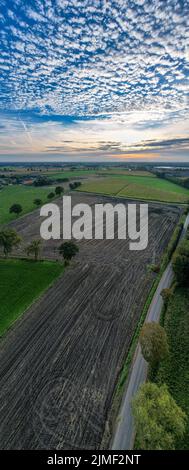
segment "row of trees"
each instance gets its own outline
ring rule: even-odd
[[[61,196],[64,192],[64,188],[61,186],[56,186],[54,193],[52,190],[47,196],[47,198],[50,200],[57,196]],[[9,212],[11,213],[15,213],[13,214],[19,215],[22,213],[23,209],[22,205],[18,203],[15,203],[10,207]],[[73,190],[81,186],[81,182],[74,182],[69,184],[70,189]],[[43,202],[40,198],[35,198],[33,202],[37,207],[41,206]]]
[[[188,286],[189,284],[189,232],[187,232],[186,237],[179,245],[173,257],[173,269],[175,274],[175,278],[178,284],[184,286]]]
[[[55,180],[48,178],[50,177],[43,176],[39,176],[33,183],[35,187],[40,187],[49,186],[53,185],[54,181]],[[56,181],[56,182],[60,182],[62,183],[69,182],[69,179],[65,177],[66,178],[58,178],[57,176]]]
[[[14,229],[5,229],[0,232],[0,246],[2,247],[5,257],[9,256],[14,248],[18,247],[22,240],[22,239],[17,233]],[[58,249],[59,253],[64,259],[67,265],[74,256],[78,253],[79,249],[77,245],[71,241],[69,241],[61,244]],[[35,260],[38,261],[42,246],[41,245],[41,240],[33,240],[26,248],[26,252],[28,256],[33,255]]]
[[[154,170],[153,172],[158,178],[165,179],[171,182],[181,186],[187,189],[189,189],[189,177],[182,177],[180,172],[178,169],[178,174],[174,169],[174,173],[169,171],[169,172],[163,170],[159,171],[161,170],[156,171]]]
[[[159,386],[154,383],[147,382],[140,389],[133,400],[132,405],[136,428],[136,444],[138,448],[149,450],[161,450],[174,449],[176,439],[183,436],[186,428],[186,415],[173,399],[168,390],[165,384]],[[150,366],[151,370],[157,370],[159,364],[168,357],[169,351],[167,338],[165,330],[160,325],[153,323],[147,323],[142,327],[139,340],[143,356]],[[187,230],[185,239],[180,242],[173,257],[172,263],[175,276],[175,280],[177,284],[185,287],[189,287],[189,231]],[[167,307],[173,290],[167,288],[163,290],[161,294],[164,301],[164,306]]]
[[[58,186],[55,188],[55,192],[50,192],[47,197],[49,200],[54,198],[56,196],[62,196],[60,195],[64,193],[64,189],[62,186]],[[9,212],[12,213],[16,213],[14,214],[19,215],[22,213],[23,209],[22,205],[18,203],[15,203],[10,207]],[[41,206],[43,203],[43,201],[39,198],[35,198],[33,202],[37,207]]]
[[[78,181],[71,183],[70,182],[69,186],[71,190],[72,190],[76,189],[81,186],[81,182],[76,182]]]
[[[182,437],[185,431],[186,423],[186,415],[177,404],[169,392],[165,384],[158,386],[156,383],[146,382],[139,390],[132,402],[132,407],[136,430],[136,447],[146,450],[166,450],[175,448],[175,442],[177,438]],[[144,324],[141,330],[139,340],[143,357],[148,363],[151,369],[157,368],[161,361],[165,360],[168,356],[169,350],[166,332],[159,324],[153,322]],[[162,296],[166,306],[171,295],[171,289],[163,289]]]

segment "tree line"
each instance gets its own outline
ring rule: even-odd
[[[48,193],[47,197],[50,201],[51,200],[57,196],[60,196],[64,194],[64,188],[61,186],[57,186],[54,192],[52,191]],[[9,213],[13,213],[17,215],[18,216],[23,212],[23,208],[21,204],[17,203],[14,203],[9,209]],[[81,186],[81,182],[76,182],[78,181],[69,184],[69,186],[70,190],[74,190]],[[35,198],[33,202],[36,207],[40,207],[43,203],[42,199],[38,198]]]
[[[9,209],[9,213],[13,213],[17,215],[19,215],[23,212],[23,208],[21,204],[17,203],[14,203]],[[57,186],[54,192],[50,192],[47,196],[48,199],[50,200],[54,198],[56,196],[62,196],[60,195],[64,193],[64,188],[61,186]],[[33,202],[36,207],[38,207],[42,205],[43,203],[42,199],[38,198],[35,198]]]
[[[175,448],[176,439],[182,437],[186,430],[186,414],[176,403],[165,384],[159,385],[149,381],[142,385],[132,401],[132,409],[135,422],[136,436],[136,446],[141,449],[148,450],[166,450]],[[157,371],[159,364],[167,358],[169,354],[169,347],[166,333],[163,327],[154,322],[144,324],[141,330],[139,339],[142,355],[149,365],[150,371]],[[189,287],[189,230],[187,230],[186,237],[179,244],[173,256],[172,263],[174,274],[175,283],[180,286]],[[172,294],[172,289],[167,288],[162,291],[161,295],[164,302],[164,308],[167,308]]]
[[[13,229],[7,228],[0,231],[0,245],[6,258],[11,255],[13,249],[18,247],[22,241],[22,239],[18,233]],[[75,243],[71,241],[68,241],[61,244],[58,249],[59,254],[62,256],[65,262],[65,265],[68,265],[72,258],[78,253],[79,249]],[[25,251],[28,257],[33,256],[35,261],[38,261],[39,257],[42,247],[42,243],[40,239],[33,240],[26,246]]]

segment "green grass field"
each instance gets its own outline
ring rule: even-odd
[[[91,175],[95,175],[96,171],[94,170],[80,170],[66,171],[67,170],[63,171],[55,172],[42,173],[50,179],[54,180],[68,178],[86,177]]]
[[[38,298],[55,279],[63,272],[64,268],[63,264],[51,262],[39,262],[19,260],[0,260],[0,335],[2,335],[15,320],[32,304],[34,300]]]
[[[52,187],[42,188],[29,187],[25,186],[17,185],[8,186],[0,190],[0,225],[4,224],[9,222],[17,217],[15,214],[10,214],[9,209],[13,203],[17,203],[21,204],[23,208],[23,212],[19,215],[25,214],[35,209],[36,207],[33,202],[35,198],[40,198],[44,204],[47,200],[47,196],[53,189]]]
[[[133,176],[150,177],[155,178],[155,175],[147,171],[139,170],[133,170],[131,171],[122,169],[110,168],[111,169],[103,170],[99,171],[99,173],[103,175],[118,176]]]
[[[181,449],[189,449],[189,289],[177,287],[166,311],[164,325],[168,338],[170,354],[168,358],[161,364],[155,381],[158,383],[166,383],[170,392],[178,404],[186,413],[188,417],[187,424],[187,431],[185,436],[180,440],[178,440],[176,448]]]
[[[182,187],[171,182],[158,178],[142,176],[127,176],[121,175],[118,177],[107,177],[98,181],[99,180],[92,180],[88,182],[83,183],[81,187],[77,190],[91,192],[110,195],[123,196],[133,198],[166,202],[183,203],[187,202],[189,199],[189,190]]]
[[[89,169],[83,170],[64,171],[54,172],[49,172],[45,174],[49,178],[53,180],[67,178],[73,178],[82,177],[103,175],[118,176],[139,176],[150,177],[148,176],[154,177],[152,174],[146,171],[138,170],[134,171],[134,170],[131,172],[127,170],[122,169],[124,170],[113,168],[109,168],[111,169],[97,169],[87,170]]]

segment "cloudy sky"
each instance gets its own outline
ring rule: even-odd
[[[142,160],[189,161],[189,123],[188,100],[189,44],[189,0],[24,0],[0,0],[0,159],[4,161],[9,159],[72,160],[116,160],[138,159]]]

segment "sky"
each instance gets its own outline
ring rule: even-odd
[[[189,161],[189,103],[188,99],[189,83],[189,0],[25,0],[0,0],[0,161],[132,161]]]

